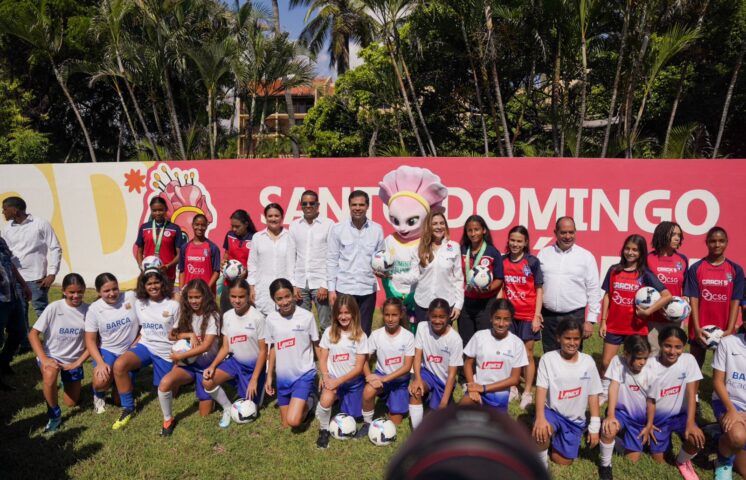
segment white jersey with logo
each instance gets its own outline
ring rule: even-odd
[[[654,366],[655,379],[648,394],[648,398],[652,399],[656,402],[655,423],[665,420],[673,416],[687,412],[686,391],[687,384],[701,380],[703,377],[695,358],[690,353],[682,353],[676,363],[670,366],[666,367],[656,358],[649,360]]]
[[[201,327],[203,320],[203,315],[192,315],[192,331],[198,338],[202,342],[207,335],[214,335],[215,338],[209,350],[203,353],[196,358],[194,365],[202,369],[209,367],[217,355],[220,343],[219,340],[218,320],[217,313],[208,320],[204,335],[203,337]]]
[[[415,348],[422,350],[423,354],[422,361],[422,367],[426,369],[444,383],[446,383],[448,376],[449,367],[458,367],[463,365],[463,343],[461,337],[452,327],[448,327],[447,333],[439,336],[434,333],[430,326],[430,322],[423,322],[419,324],[415,337]]]
[[[364,332],[358,341],[353,341],[349,332],[340,331],[340,339],[336,344],[331,342],[330,336],[332,327],[328,327],[323,334],[320,343],[321,348],[328,350],[327,369],[331,376],[335,378],[339,378],[351,371],[355,367],[357,355],[365,355],[369,354],[367,337]]]
[[[393,336],[387,333],[384,326],[372,332],[368,340],[368,347],[370,355],[376,354],[376,370],[386,375],[388,375],[400,369],[405,361],[405,357],[413,357],[415,352],[415,339],[413,334],[407,329],[400,327],[398,333]]]
[[[413,241],[408,243],[402,243],[393,235],[388,235],[384,240],[384,249],[388,260],[392,261],[390,285],[393,289],[401,295],[405,296],[410,293],[419,276],[418,255],[419,239]]]
[[[514,368],[519,368],[528,365],[528,359],[523,341],[510,331],[504,339],[497,339],[493,334],[491,329],[485,329],[475,333],[464,349],[464,355],[475,359],[475,372],[474,382],[483,385],[487,385],[502,381],[510,377]]]
[[[84,334],[85,318],[89,305],[84,303],[76,308],[69,306],[63,298],[51,303],[46,307],[42,314],[32,327],[44,335],[44,351],[47,356],[54,359],[63,364],[69,364],[78,360],[85,351]]]
[[[308,372],[315,369],[313,343],[319,340],[318,330],[312,313],[304,309],[296,307],[293,314],[289,317],[284,317],[277,311],[271,313],[267,318],[265,326],[265,333],[266,343],[275,345],[275,369],[278,384],[290,384]]]
[[[137,336],[139,328],[138,320],[134,310],[136,297],[134,292],[130,291],[125,293],[121,293],[116,303],[111,305],[100,298],[91,304],[85,318],[85,331],[99,334],[101,342],[99,348],[120,355],[127,351]]]
[[[648,361],[639,373],[633,374],[626,364],[625,359],[619,356],[615,356],[611,361],[609,366],[606,371],[605,378],[611,381],[615,381],[619,383],[619,390],[616,410],[622,410],[638,423],[646,423],[647,418],[646,410],[647,408],[646,403],[647,395],[655,378],[654,366],[651,360]]]
[[[572,362],[565,360],[561,355],[560,351],[556,350],[544,354],[541,358],[537,374],[536,386],[547,389],[547,406],[567,419],[579,425],[585,425],[586,413],[589,395],[599,395],[602,391],[602,386],[595,362],[590,355],[580,352],[576,361]]]
[[[713,370],[717,370],[724,372],[726,389],[729,397],[734,406],[741,410],[746,411],[746,336],[742,333],[722,338],[714,356],[712,366]],[[712,400],[719,400],[719,397],[713,389]]]
[[[170,362],[171,349],[174,342],[169,339],[169,335],[178,323],[179,307],[179,303],[171,299],[166,299],[156,302],[149,299],[143,300],[137,299],[135,302],[135,311],[140,327],[140,331],[141,337],[138,343],[144,345],[153,354],[161,358]]]
[[[263,314],[256,308],[252,306],[244,314],[239,316],[234,309],[227,311],[223,317],[222,334],[225,338],[222,340],[229,343],[229,351],[238,362],[245,365],[249,365],[253,368],[256,364],[259,354],[259,340],[265,338],[265,319]]]

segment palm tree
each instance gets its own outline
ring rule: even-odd
[[[716,139],[715,145],[713,151],[712,158],[717,158],[718,153],[722,139],[726,124],[729,110],[733,95],[734,89],[738,79],[739,72],[743,62],[746,51],[746,40],[744,40],[742,44],[741,50],[735,64],[727,92]]]
[[[612,93],[605,131],[601,154],[602,159],[606,157],[609,143],[610,136],[618,93],[619,86],[628,38],[628,34],[631,16],[632,4],[632,0],[626,0],[626,5],[624,13],[624,19],[619,50],[617,54],[618,57],[617,62],[616,71],[612,87]]]
[[[491,6],[488,0],[484,10],[486,22],[488,39],[488,47],[492,72],[492,76],[494,84],[495,94],[497,101],[505,144],[505,147],[508,157],[513,157],[512,147],[510,137],[501,91],[497,67],[497,54],[495,44],[495,34],[494,30]]]
[[[289,136],[291,143],[293,157],[298,158],[300,154],[298,142],[293,131],[296,124],[294,108],[292,99],[291,88],[286,78],[282,77],[282,82],[284,86],[284,94],[289,126]],[[273,24],[275,37],[281,37],[281,32],[278,1],[276,0],[272,0],[273,16],[274,23]]]
[[[578,14],[580,26],[581,52],[581,69],[581,101],[575,151],[575,156],[582,156],[581,149],[583,129],[583,125],[585,120],[586,110],[588,75],[587,46],[587,36],[591,11],[594,5],[594,0],[580,0]]]

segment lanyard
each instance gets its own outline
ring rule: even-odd
[[[471,269],[472,271],[471,260],[471,247],[468,247],[467,253],[465,261],[465,267],[467,279],[467,283],[471,281],[473,275]],[[484,239],[477,253],[474,264],[475,266],[480,264],[480,261],[486,249],[487,244]]]
[[[152,222],[152,231],[153,241],[155,245],[155,250],[154,255],[159,257],[159,253],[161,246],[162,240],[164,232],[165,232],[168,221],[164,221],[163,227],[161,229],[159,234],[154,219]]]

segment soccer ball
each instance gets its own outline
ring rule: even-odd
[[[349,415],[342,413],[338,413],[332,420],[330,424],[330,432],[333,437],[338,440],[347,440],[355,436],[357,429],[355,418]]]
[[[680,297],[675,296],[664,309],[664,314],[669,321],[676,322],[683,322],[689,316],[691,309],[690,304]]]
[[[158,256],[152,255],[144,258],[141,265],[143,271],[150,269],[159,269],[163,265],[161,260]]]
[[[372,257],[371,262],[371,266],[374,271],[378,273],[385,273],[389,271],[393,265],[389,256],[386,252],[382,250],[375,253]]]
[[[491,271],[489,267],[485,265],[478,265],[471,269],[471,277],[470,284],[474,289],[479,290],[483,290],[487,289],[493,280],[493,276]]]
[[[189,340],[184,339],[180,339],[175,342],[171,349],[173,353],[183,353],[192,349],[191,344]],[[178,362],[181,364],[189,364],[193,363],[196,359],[195,357],[191,357]]]
[[[706,346],[710,349],[716,349],[719,344],[723,334],[722,330],[716,326],[712,325],[703,328],[704,333],[707,338]]]
[[[235,423],[244,424],[254,421],[257,417],[257,407],[253,401],[245,399],[238,399],[231,405],[231,418]]]
[[[240,277],[244,273],[245,269],[243,265],[240,261],[236,260],[228,260],[225,265],[223,269],[223,275],[228,281],[232,281]]]
[[[636,291],[635,298],[635,304],[643,309],[647,309],[660,299],[660,295],[658,291],[651,287],[643,287]]]
[[[372,443],[377,446],[385,446],[390,444],[396,440],[397,434],[397,430],[395,424],[390,420],[383,418],[380,418],[373,420],[369,427],[368,436]]]

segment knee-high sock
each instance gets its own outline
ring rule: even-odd
[[[172,417],[172,405],[173,395],[171,391],[163,392],[159,390],[158,395],[159,402],[162,410],[164,421],[169,421]]]
[[[319,401],[316,408],[316,416],[319,421],[321,430],[328,430],[331,417],[331,407],[327,408],[323,407]]]
[[[607,444],[602,441],[599,443],[600,449],[600,466],[611,466],[613,450],[614,450],[615,440],[612,440],[611,443]]]
[[[410,420],[412,425],[412,429],[417,428],[422,421],[424,413],[423,405],[416,405],[410,404],[409,407]]]
[[[214,401],[218,403],[222,407],[224,411],[229,411],[232,405],[225,392],[219,385],[216,388],[210,391],[206,391]]]

